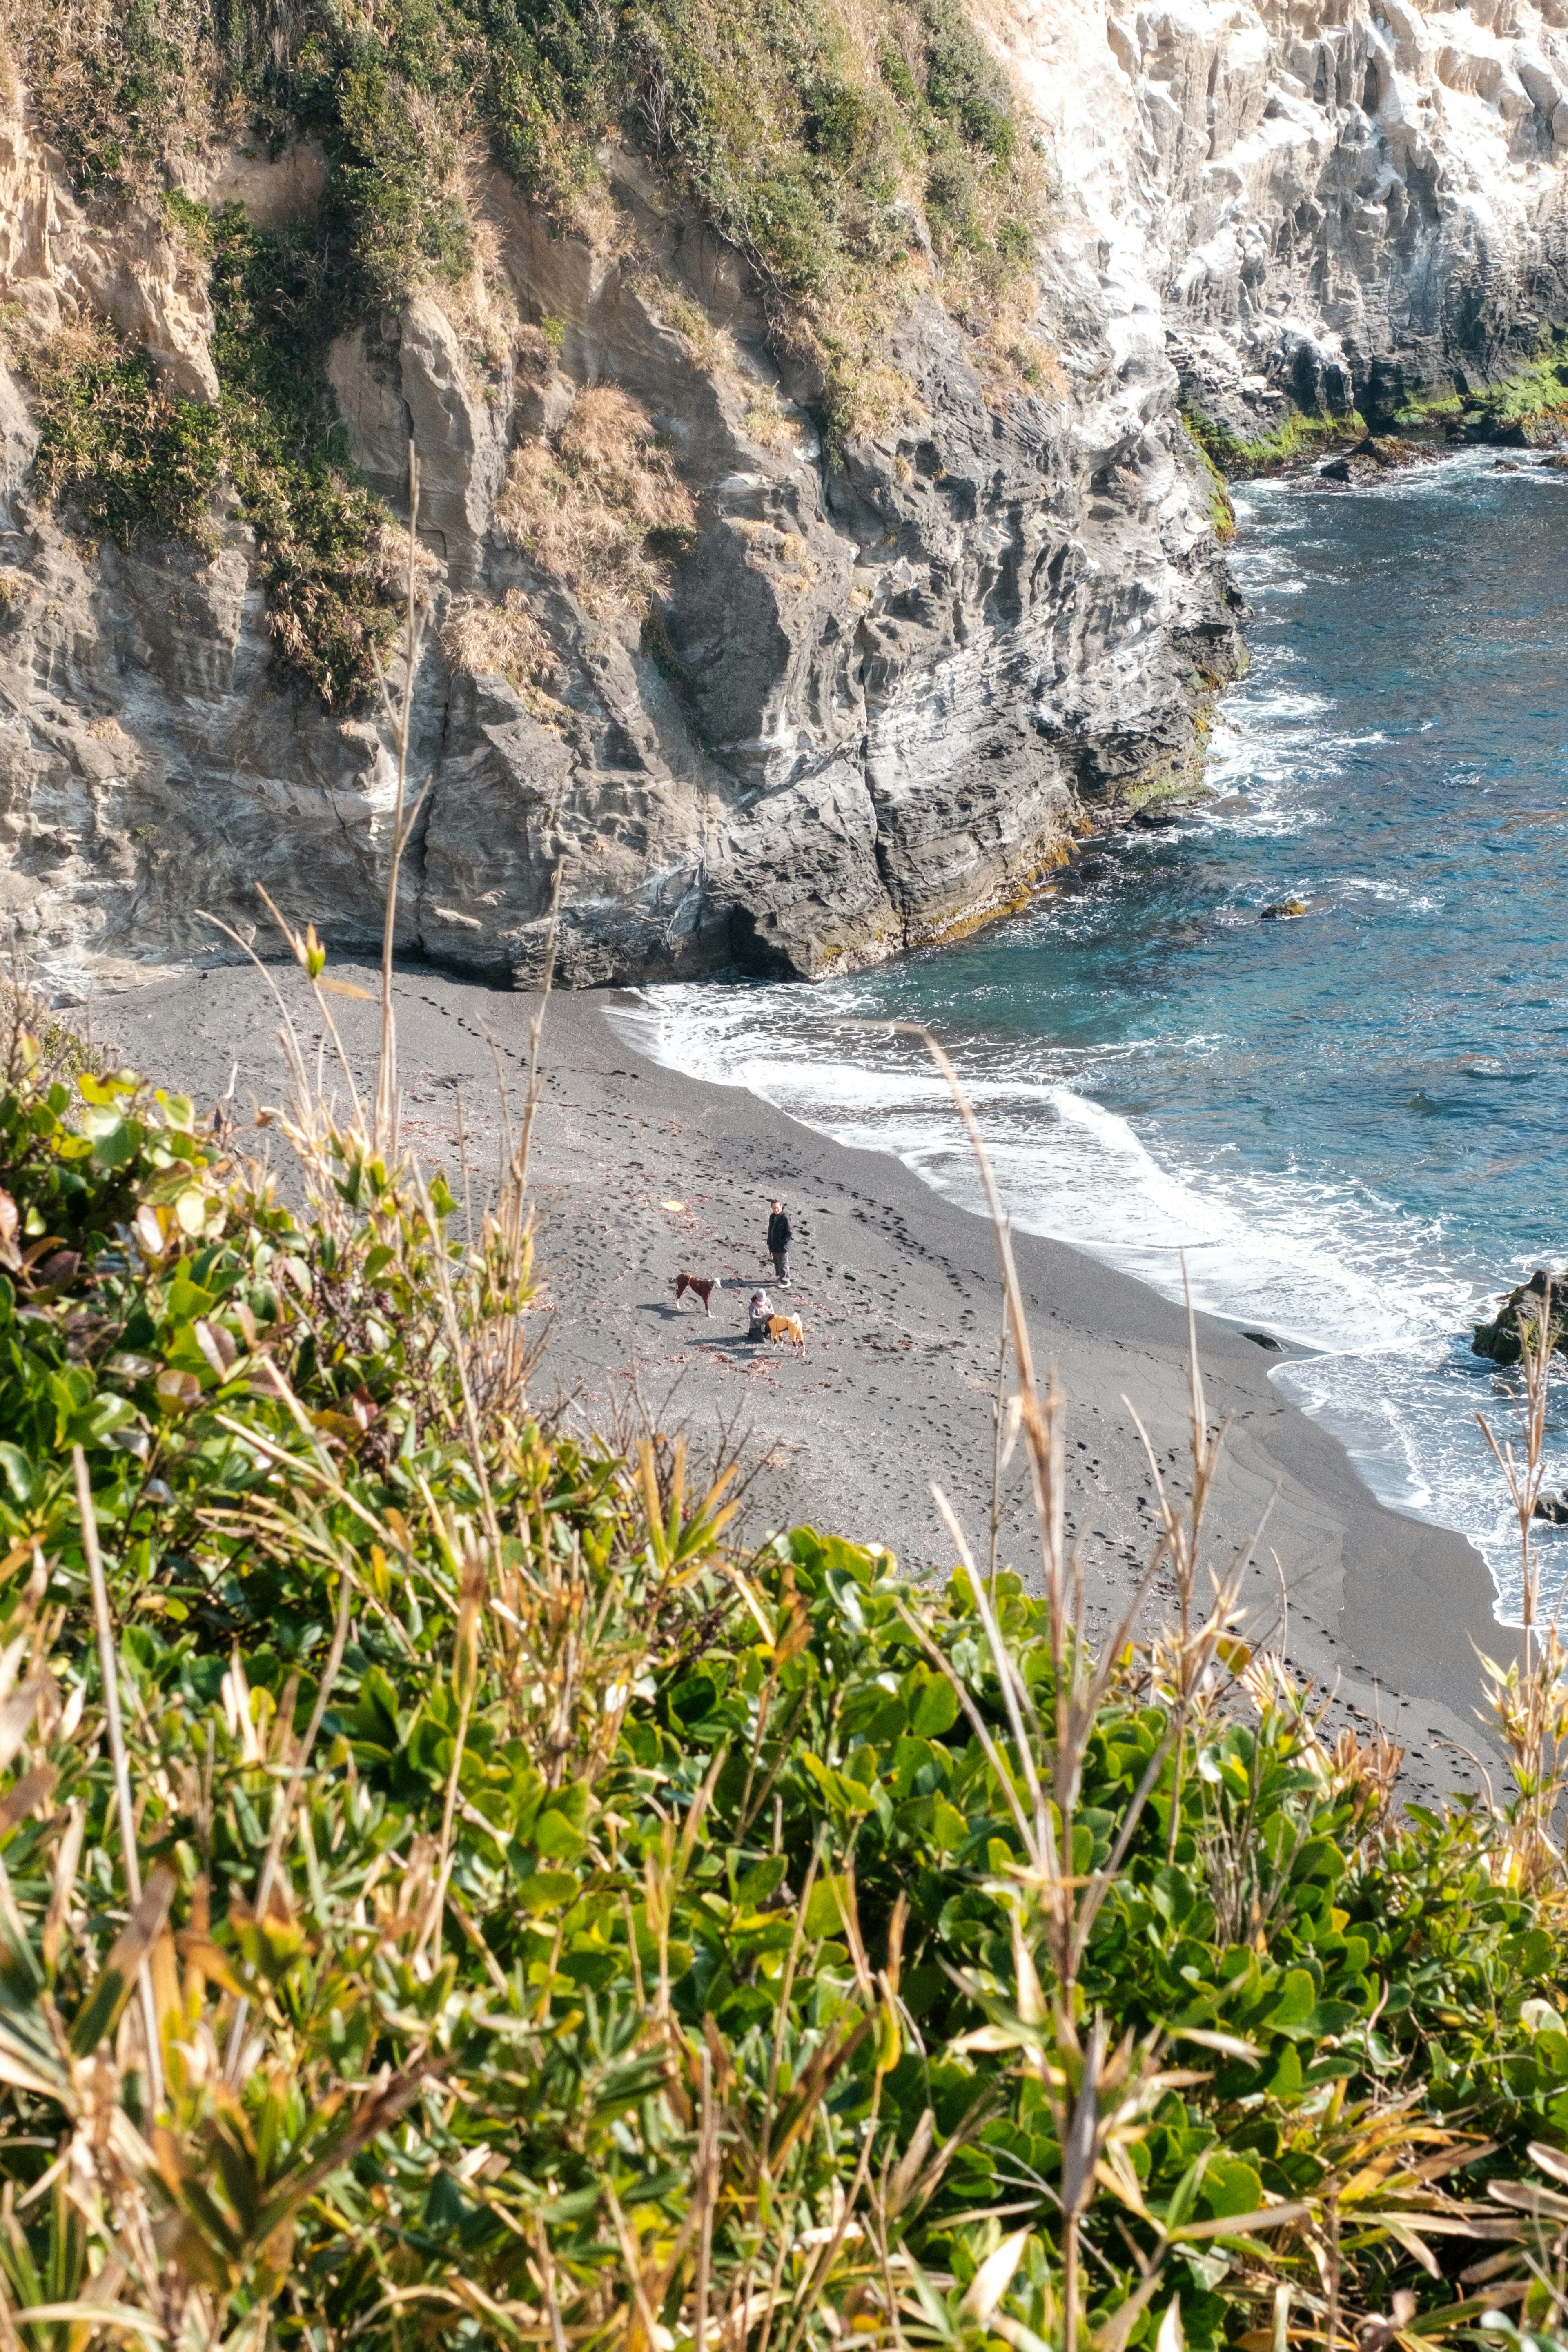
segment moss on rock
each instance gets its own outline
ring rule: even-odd
[[[1184,408],[1184,421],[1190,444],[1209,479],[1208,514],[1217,538],[1223,542],[1235,538],[1237,524],[1234,506],[1225,476],[1196,430],[1193,416]]]
[[[1222,480],[1244,479],[1281,471],[1331,446],[1365,436],[1365,420],[1355,411],[1342,417],[1311,415],[1292,407],[1271,432],[1252,440],[1242,439],[1225,425],[1204,415],[1187,396],[1184,398],[1182,414],[1189,434]]]
[[[1467,381],[1411,397],[1391,421],[1401,430],[1438,427],[1465,441],[1519,446],[1553,439],[1568,429],[1568,329],[1543,330],[1530,358],[1493,385],[1472,385]]]

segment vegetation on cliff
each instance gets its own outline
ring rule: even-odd
[[[1466,440],[1517,445],[1555,438],[1568,426],[1568,329],[1542,331],[1532,354],[1504,378],[1494,384],[1463,384],[1413,397],[1393,418],[1401,429],[1437,425],[1447,433]]]
[[[1205,417],[1188,398],[1183,404],[1183,419],[1192,438],[1223,480],[1245,479],[1277,472],[1340,443],[1363,437],[1367,430],[1364,419],[1355,411],[1342,417],[1310,415],[1292,407],[1271,431],[1252,440],[1243,439],[1217,420]]]
[[[748,0],[721,10],[701,0],[649,0],[613,12],[579,0],[540,10],[497,0],[403,0],[366,16],[316,0],[281,18],[239,1],[215,12],[193,0],[116,9],[24,0],[10,16],[11,45],[47,133],[66,153],[80,191],[109,216],[118,201],[185,180],[203,153],[240,134],[318,142],[328,171],[316,215],[277,230],[249,227],[236,206],[216,216],[178,193],[163,198],[172,226],[210,265],[220,398],[216,410],[167,393],[146,355],[83,329],[25,353],[40,403],[39,485],[122,542],[142,527],[201,546],[211,542],[214,495],[228,481],[257,536],[272,628],[289,667],[338,707],[364,692],[391,625],[379,553],[386,515],[349,477],[324,368],[331,338],[400,305],[421,283],[462,287],[485,262],[475,190],[488,152],[555,227],[617,236],[600,157],[606,137],[641,147],[674,186],[752,265],[778,338],[817,362],[830,442],[883,414],[898,389],[878,350],[900,298],[937,264],[950,306],[994,300],[1028,268],[1041,174],[1007,82],[957,0],[885,0],[853,37],[815,1]]]
[[[1444,385],[1426,393],[1412,393],[1388,421],[1401,433],[1437,434],[1446,439],[1515,446],[1554,439],[1568,427],[1568,330],[1542,330],[1532,354],[1500,382],[1490,384]],[[1270,432],[1252,439],[1241,437],[1218,420],[1205,416],[1189,396],[1183,403],[1183,418],[1194,441],[1224,478],[1247,478],[1279,471],[1338,445],[1365,438],[1366,420],[1356,411],[1342,416],[1311,414],[1291,405]]]
[[[1209,487],[1208,509],[1211,524],[1218,540],[1223,543],[1234,538],[1237,527],[1235,509],[1226,476],[1208,447],[1202,421],[1187,405],[1183,406],[1183,422],[1198,462],[1208,478]]]
[[[34,394],[40,438],[35,477],[46,498],[75,507],[93,529],[126,546],[141,528],[209,551],[218,544],[213,501],[227,483],[253,531],[271,628],[285,667],[332,705],[352,705],[372,682],[375,655],[395,629],[395,550],[385,508],[351,477],[324,372],[336,307],[322,258],[302,226],[268,233],[251,228],[236,205],[216,215],[185,198],[167,199],[172,227],[210,262],[219,398],[215,404],[170,394],[147,353],[121,344],[108,327],[79,325],[19,349]]]
[[[300,134],[320,140],[331,164],[319,231],[340,319],[360,318],[395,302],[428,276],[464,277],[474,260],[465,181],[476,132],[526,192],[563,221],[603,180],[597,151],[611,131],[650,151],[782,297],[811,297],[868,263],[880,271],[910,256],[917,200],[939,253],[991,275],[1026,259],[1031,247],[1028,149],[1007,81],[957,0],[906,0],[877,8],[852,37],[814,0],[786,7],[763,0],[720,9],[706,0],[648,0],[612,12],[575,0],[547,8],[499,0],[402,0],[366,17],[313,0],[282,22],[245,0],[214,12],[192,0],[110,11],[84,0],[47,7],[23,3],[13,16],[13,41],[47,125],[87,192],[159,186],[163,165],[252,124],[279,142]]]
[[[1192,1500],[1166,1503],[1157,1553],[1181,1600],[1173,1627],[1092,1655],[1077,1621],[1056,1493],[1060,1403],[1037,1388],[1016,1320],[1014,1426],[1040,1501],[1045,1598],[963,1558],[942,1593],[910,1587],[888,1556],[805,1529],[748,1555],[731,1540],[732,1475],[649,1426],[595,1449],[539,1421],[529,1403],[528,1106],[490,1209],[469,1229],[448,1192],[397,1157],[388,1104],[334,1124],[300,1057],[284,1135],[309,1206],[293,1210],[184,1103],[121,1073],[51,1078],[18,1026],[0,1110],[0,2330],[35,2352],[131,2331],[184,2347],[497,2345],[955,2347],[1420,2345],[1498,2311],[1545,2325],[1558,2307],[1568,2135],[1567,1958],[1557,1744],[1568,1726],[1563,1654],[1549,1640],[1494,1693],[1521,1776],[1513,1801],[1398,1811],[1395,1750],[1322,1732],[1309,1695],[1237,1629],[1231,1585],[1203,1607],[1202,1513],[1216,1449],[1195,1387]]]

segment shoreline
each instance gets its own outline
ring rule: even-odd
[[[606,1017],[629,992],[555,994],[546,1009],[531,1189],[539,1212],[538,1264],[555,1313],[533,1397],[615,1444],[647,1418],[689,1428],[695,1475],[721,1450],[740,1451],[747,1483],[740,1529],[747,1542],[798,1522],[892,1549],[910,1573],[945,1572],[953,1556],[928,1488],[940,1480],[978,1555],[986,1545],[1000,1297],[994,1241],[984,1221],[941,1196],[891,1155],[839,1145],[744,1091],[692,1078],[643,1056]],[[1230,1325],[1199,1315],[1196,1325],[1210,1419],[1229,1427],[1206,1529],[1205,1558],[1223,1567],[1267,1517],[1244,1594],[1255,1625],[1284,1617],[1286,1654],[1326,1696],[1329,1727],[1381,1725],[1405,1748],[1405,1795],[1415,1802],[1479,1785],[1470,1756],[1494,1757],[1474,1713],[1481,1699],[1476,1646],[1506,1660],[1517,1637],[1496,1622],[1490,1573],[1464,1538],[1390,1511],[1362,1483],[1340,1443],[1279,1393],[1268,1378],[1270,1357]],[[1063,1244],[1017,1232],[1014,1242],[1039,1367],[1056,1366],[1067,1401],[1068,1532],[1081,1549],[1089,1630],[1103,1635],[1119,1622],[1149,1556],[1153,1486],[1129,1399],[1179,1497],[1187,1452],[1185,1314],[1157,1292]],[[516,1114],[526,1083],[529,1025],[538,1002],[417,968],[395,977],[406,1141],[426,1164],[445,1164],[458,1191],[458,1098],[476,1205],[500,1133],[492,1036]],[[98,1003],[131,1065],[206,1105],[232,1087],[242,1152],[267,1145],[247,1134],[249,1104],[278,1102],[285,1079],[273,999],[254,968],[220,965]],[[795,1226],[795,1282],[785,1302],[806,1324],[805,1360],[745,1339],[745,1295],[762,1277],[766,1198],[782,1192]],[[335,998],[331,1007],[356,1074],[374,1057],[374,1007]],[[1001,1552],[1038,1589],[1028,1497],[1013,1494]],[[321,1027],[299,973],[268,966],[312,1050]],[[721,1276],[710,1318],[672,1295],[680,1270]],[[364,987],[374,971],[345,963],[333,972]],[[1169,1592],[1162,1578],[1145,1607],[1152,1619]]]

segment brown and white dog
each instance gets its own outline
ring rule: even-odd
[[[787,1341],[793,1344],[800,1357],[804,1360],[805,1351],[804,1326],[799,1314],[770,1317],[766,1326],[769,1340],[775,1345]]]
[[[688,1289],[700,1301],[706,1315],[710,1318],[711,1310],[710,1302],[713,1293],[722,1287],[721,1280],[716,1277],[701,1277],[694,1276],[683,1271],[675,1277],[674,1286],[677,1305]]]

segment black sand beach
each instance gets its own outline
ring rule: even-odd
[[[941,1199],[893,1158],[838,1147],[739,1089],[703,1085],[648,1062],[616,1029],[616,996],[556,994],[545,1012],[543,1092],[532,1153],[541,1271],[554,1314],[534,1393],[540,1404],[611,1434],[639,1411],[688,1427],[698,1460],[734,1442],[750,1474],[742,1525],[751,1540],[802,1520],[893,1549],[910,1576],[943,1571],[952,1559],[930,1490],[943,1486],[978,1552],[985,1548],[1000,1308],[995,1244],[984,1223]],[[1208,1525],[1208,1557],[1220,1568],[1263,1527],[1247,1581],[1254,1624],[1284,1628],[1288,1655],[1331,1699],[1330,1722],[1380,1723],[1406,1748],[1405,1800],[1477,1785],[1476,1758],[1489,1759],[1475,1649],[1506,1657],[1515,1637],[1496,1625],[1486,1565],[1462,1538],[1389,1512],[1360,1483],[1338,1442],[1281,1399],[1268,1378],[1270,1356],[1236,1330],[1204,1318],[1198,1331],[1210,1418],[1228,1424],[1226,1454]],[[1184,1492],[1187,1472],[1185,1318],[1155,1293],[1060,1244],[1016,1236],[1038,1363],[1055,1364],[1068,1402],[1068,1527],[1080,1549],[1093,1626],[1115,1622],[1151,1554],[1154,1489],[1132,1413],[1137,1411],[1173,1486]],[[499,1113],[492,1037],[515,1102],[524,1092],[533,1000],[410,969],[395,982],[407,1142],[459,1186],[457,1139],[459,1098],[476,1207],[495,1159]],[[244,1150],[252,1103],[279,1103],[286,1085],[275,1003],[255,970],[220,966],[100,1003],[95,1025],[134,1066],[205,1104],[232,1089]],[[791,1307],[805,1319],[806,1360],[745,1339],[745,1297],[768,1271],[762,1244],[771,1194],[785,1198],[796,1233]],[[1026,1495],[1009,1507],[1003,1555],[1037,1585],[1038,1567]],[[332,1002],[355,1069],[370,1067],[375,1014],[364,1001]],[[304,1039],[316,1045],[321,1025],[298,973],[273,967]],[[722,1277],[710,1318],[672,1292],[679,1270]],[[375,973],[334,965],[337,975],[371,988]]]

